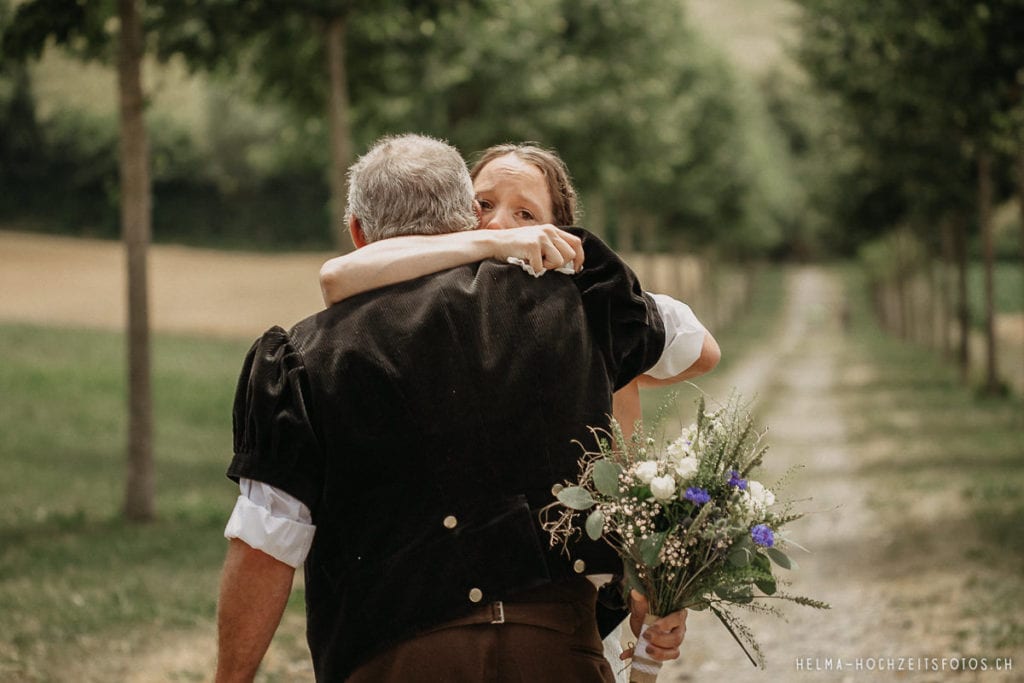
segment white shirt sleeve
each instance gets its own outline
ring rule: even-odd
[[[224,532],[226,538],[236,538],[288,565],[297,568],[303,564],[311,547],[316,527],[312,523],[311,514],[307,506],[291,495],[264,482],[240,478],[240,493]]]
[[[665,347],[661,356],[655,365],[643,373],[656,379],[665,379],[676,376],[686,370],[700,357],[706,331],[689,306],[666,295],[654,293],[649,293],[654,300],[663,319],[665,330]]]

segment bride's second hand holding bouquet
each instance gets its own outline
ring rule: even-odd
[[[780,592],[774,568],[795,569],[796,565],[784,551],[797,544],[786,537],[784,526],[804,516],[792,510],[792,502],[777,502],[773,491],[752,477],[768,449],[739,398],[735,393],[723,408],[709,413],[701,397],[695,422],[672,441],[652,437],[640,423],[629,440],[613,420],[610,434],[595,429],[599,451],[585,451],[580,461],[580,476],[557,493],[557,502],[549,506],[546,527],[553,545],[567,543],[582,530],[593,540],[604,538],[623,559],[626,590],[635,589],[648,598],[651,612],[645,623],[681,609],[710,610],[725,626],[755,666],[764,666],[764,657],[751,631],[728,609],[734,607],[782,616],[768,600],[786,600],[814,608],[829,608],[824,602]],[[662,664],[645,657],[643,637],[637,639],[629,680],[654,681]]]

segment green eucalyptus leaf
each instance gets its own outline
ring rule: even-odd
[[[755,585],[766,595],[772,595],[776,592],[777,586],[774,578],[766,578],[755,581]]]
[[[754,588],[749,588],[736,594],[732,601],[739,605],[748,605],[754,602]]]
[[[766,549],[768,556],[779,566],[785,569],[795,570],[797,567],[796,563],[792,560],[784,553],[773,547]]]
[[[595,504],[595,500],[587,490],[578,486],[563,488],[557,495],[557,499],[565,506],[575,510],[586,510],[590,508]]]
[[[741,536],[733,543],[732,548],[734,549],[745,548],[754,551],[754,544],[749,534],[746,533]]]
[[[602,494],[616,499],[620,498],[619,485],[619,477],[621,470],[619,465],[607,459],[599,459],[594,463],[593,476],[593,480],[596,488]]]
[[[731,565],[738,567],[742,567],[747,566],[750,562],[752,553],[746,548],[738,548],[740,549],[733,550],[728,557],[728,560]]]
[[[715,589],[714,593],[720,598],[725,601],[740,604],[748,604],[753,601],[753,589],[749,586],[736,587],[731,590],[726,587],[720,587]]]
[[[757,568],[768,574],[771,574],[771,563],[768,557],[758,552],[754,552],[752,560],[752,565]]]
[[[605,520],[605,513],[600,509],[594,509],[588,516],[585,523],[585,528],[588,535],[592,540],[598,540],[602,536]]]

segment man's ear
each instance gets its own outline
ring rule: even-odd
[[[349,230],[351,238],[356,249],[362,248],[368,244],[364,233],[358,218],[354,215],[349,216]]]

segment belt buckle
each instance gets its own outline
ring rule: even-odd
[[[491,604],[492,612],[492,618],[490,622],[492,624],[501,624],[505,623],[505,615],[502,601],[496,601]]]

